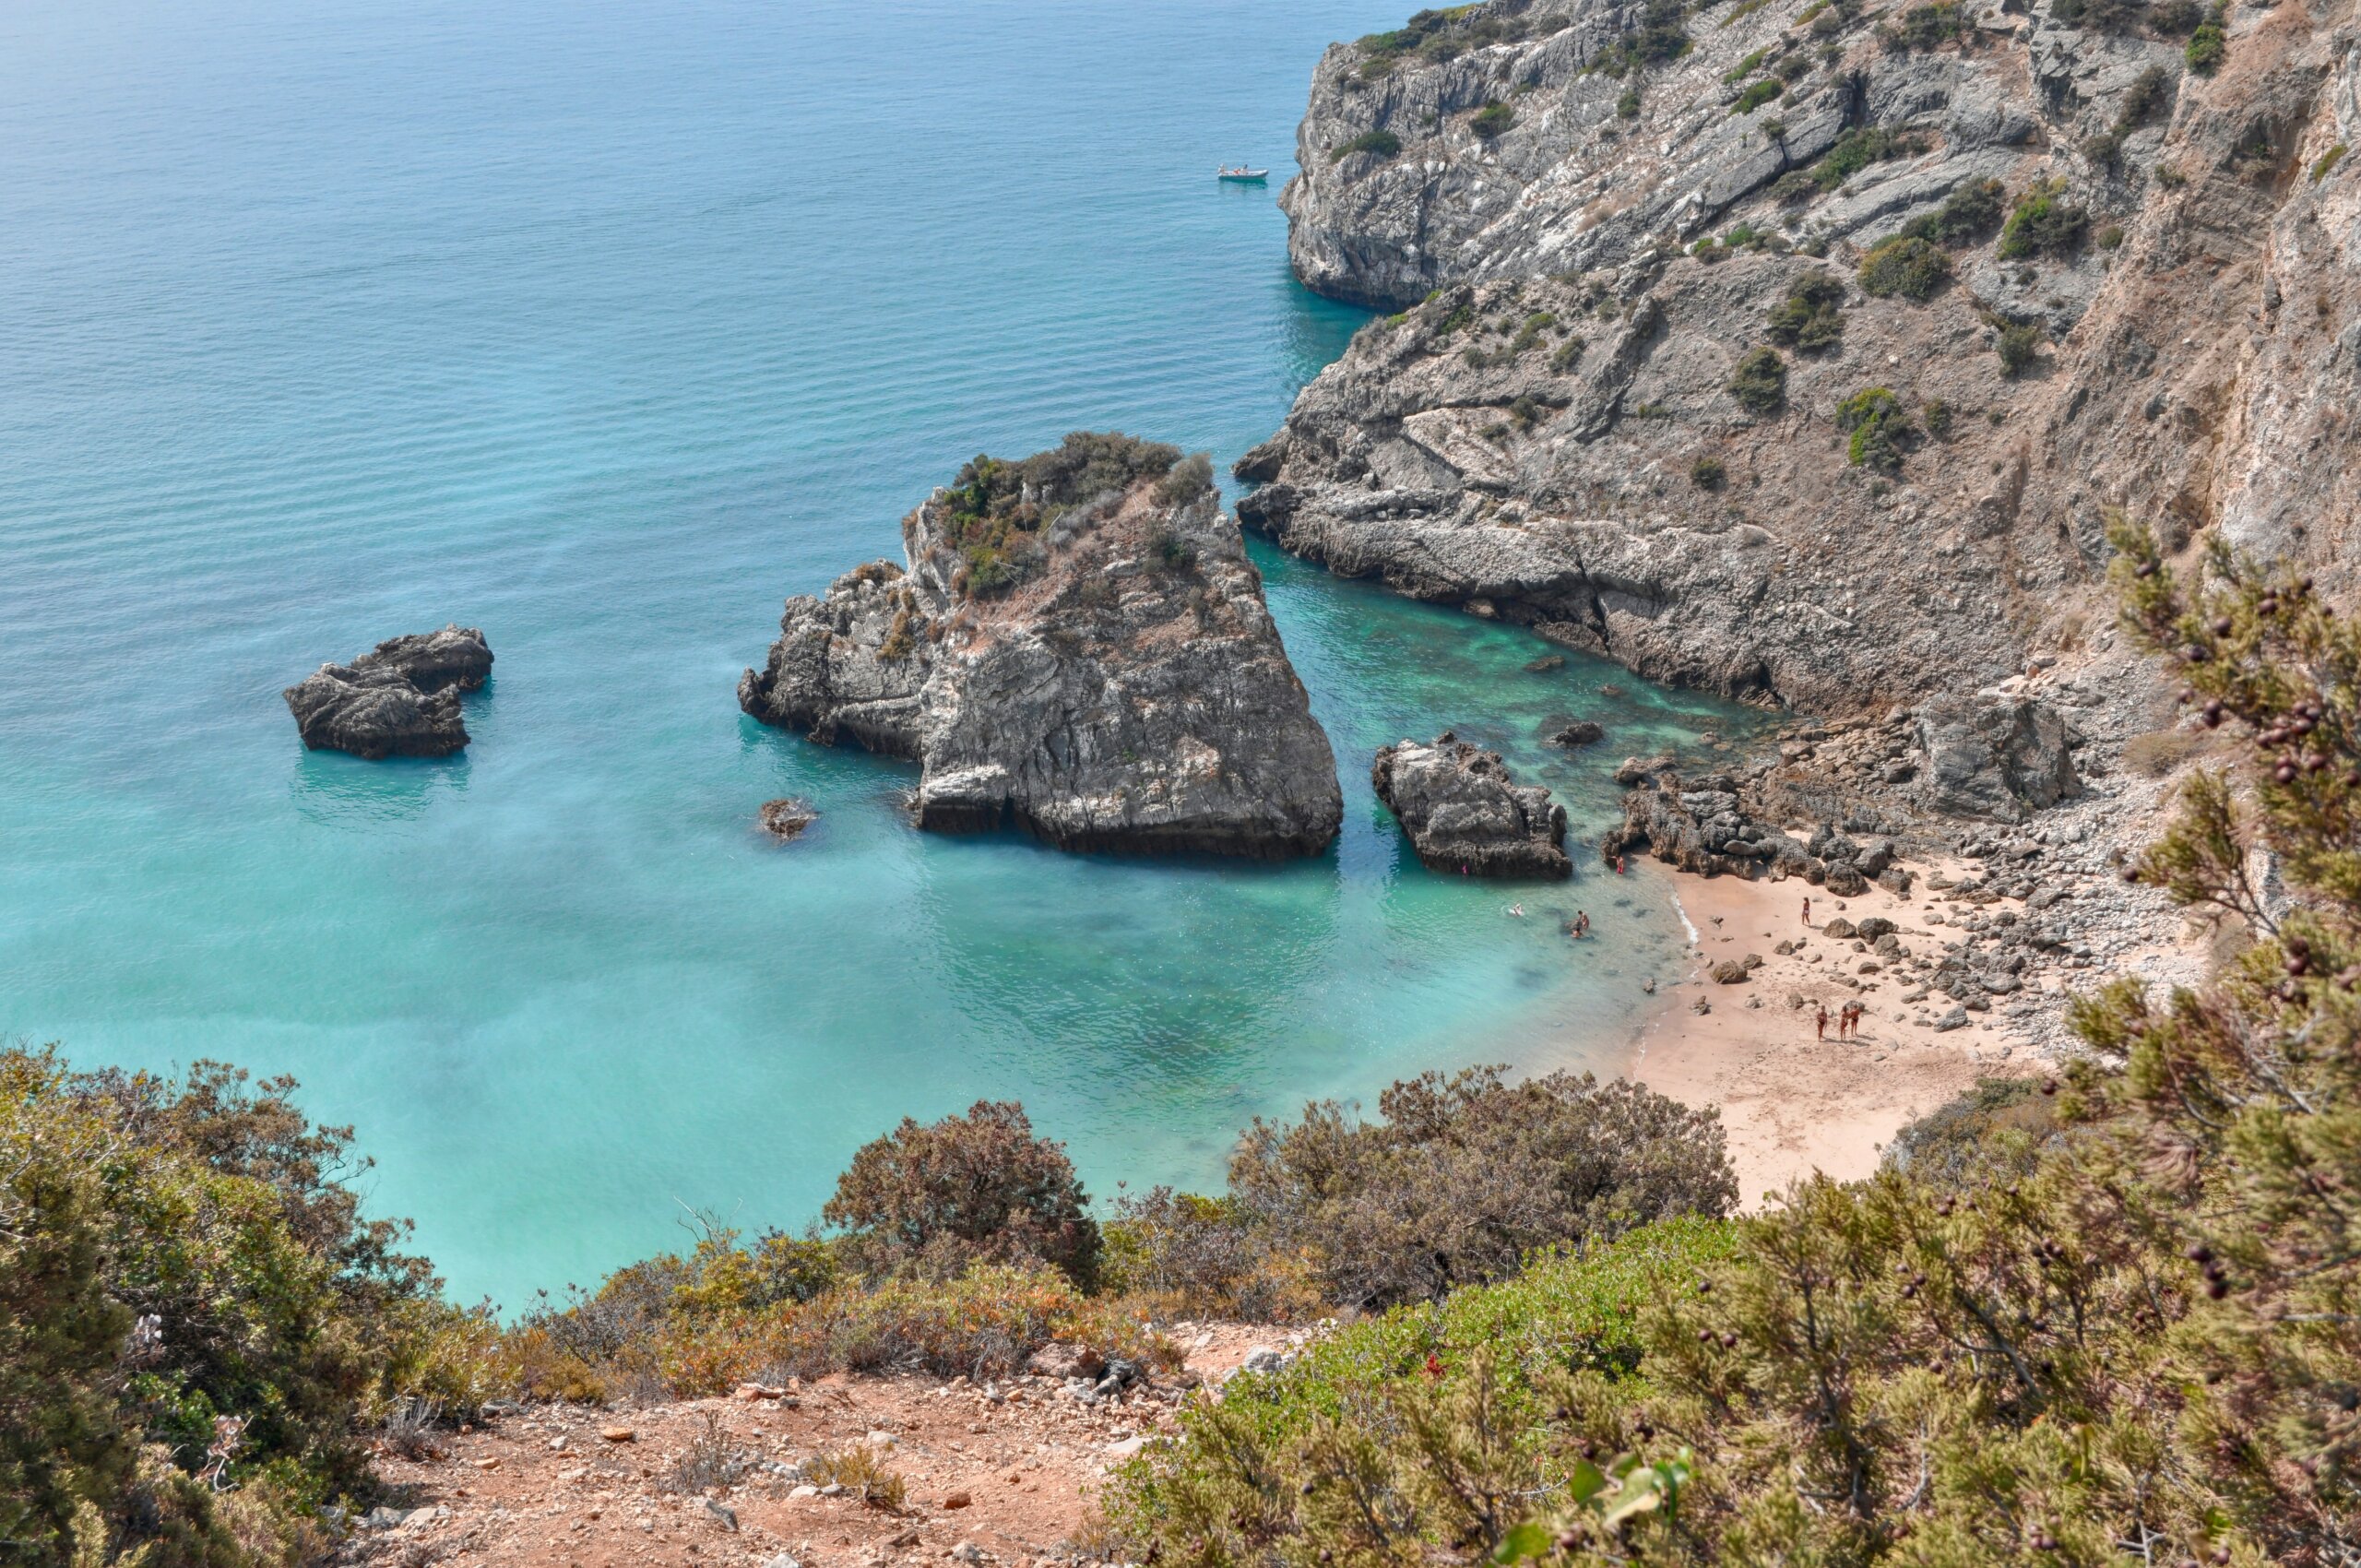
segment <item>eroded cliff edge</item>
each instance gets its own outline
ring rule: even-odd
[[[1828,714],[1975,690],[2086,648],[2109,621],[2099,589],[2110,508],[2153,522],[2176,544],[2214,529],[2240,547],[2304,557],[2345,598],[2361,293],[2354,285],[2361,173],[2343,153],[2361,134],[2361,59],[2350,6],[2058,0],[1908,6],[1785,0],[1697,7],[1584,0],[1499,0],[1331,50],[1319,65],[1286,205],[1299,273],[1329,293],[1408,308],[1365,329],[1240,472],[1265,483],[1239,511],[1296,551],[1421,596],[1527,623],[1653,676]]]
[[[1017,826],[1068,849],[1283,857],[1321,852],[1336,834],[1343,812],[1333,752],[1284,649],[1235,523],[1221,512],[1206,462],[1120,435],[1074,434],[1061,446],[1014,463],[979,457],[903,521],[907,568],[875,561],[839,578],[825,596],[790,599],[765,669],[745,672],[739,701],[757,719],[920,763],[913,811],[920,826],[950,832]]]

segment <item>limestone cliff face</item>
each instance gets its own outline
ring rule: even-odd
[[[2205,13],[2157,0],[2008,0],[1930,8],[1783,0],[1678,11],[1601,0],[1501,0],[1324,56],[1299,139],[1303,172],[1284,193],[1298,271],[1323,291],[1407,310],[1367,327],[1239,472],[1264,483],[1239,512],[1295,551],[1419,596],[1526,623],[1655,677],[1828,712],[1976,691],[2099,635],[2106,513],[2118,507],[2181,540],[2213,528],[2238,544],[2303,556],[2347,597],[2355,588],[2343,549],[2361,485],[2350,413],[2361,390],[2361,52],[2350,4],[2231,5],[2219,71],[2191,71],[2183,36]]]
[[[959,486],[938,492],[904,520],[908,569],[873,562],[838,579],[825,597],[790,599],[765,669],[745,672],[740,702],[756,719],[920,763],[914,811],[920,826],[953,832],[1016,825],[1068,849],[1283,857],[1320,852],[1337,832],[1342,809],[1333,754],[1264,603],[1261,582],[1203,469],[1176,464],[1174,449],[1094,435],[1023,463],[970,467]]]

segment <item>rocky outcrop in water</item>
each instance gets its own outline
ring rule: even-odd
[[[839,578],[825,596],[790,599],[765,666],[741,680],[740,703],[755,719],[919,763],[913,814],[923,828],[963,832],[1015,825],[1067,849],[1283,857],[1318,853],[1334,838],[1343,814],[1333,754],[1285,651],[1235,524],[1222,513],[1205,460],[1118,435],[1071,435],[1063,445],[1016,463],[980,458],[910,514],[902,525],[908,568],[876,561]]]
[[[1421,861],[1433,871],[1498,877],[1568,877],[1572,863],[1563,848],[1567,816],[1545,787],[1518,785],[1508,774],[1500,754],[1461,741],[1447,731],[1430,745],[1406,740],[1377,752],[1371,776],[1377,795],[1398,820]]]
[[[307,748],[341,750],[372,760],[397,755],[439,756],[457,753],[470,742],[460,712],[460,694],[479,688],[489,675],[494,658],[479,630],[450,625],[438,632],[396,636],[345,665],[326,664],[283,694]]]
[[[2202,532],[2308,561],[2346,598],[2357,584],[2340,542],[2361,498],[2349,410],[2361,392],[2361,53],[2350,48],[2351,6],[2232,6],[2219,71],[2192,70],[2184,42],[2201,7],[2110,5],[1876,8],[1788,0],[1687,14],[1643,0],[1498,0],[1329,51],[1318,68],[1286,205],[1296,268],[1316,289],[1405,310],[1365,329],[1239,472],[1264,484],[1239,511],[1298,552],[1420,597],[1530,625],[1656,678],[1826,713],[1973,693],[2105,636],[2106,519],[2122,506],[2179,541]]]

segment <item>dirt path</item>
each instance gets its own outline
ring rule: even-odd
[[[1075,1559],[1105,1471],[1170,1424],[1191,1384],[1216,1384],[1258,1347],[1287,1352],[1305,1334],[1263,1325],[1181,1324],[1167,1330],[1188,1355],[1184,1372],[1095,1404],[1076,1398],[1061,1377],[1031,1374],[990,1384],[925,1376],[828,1377],[787,1388],[780,1397],[735,1396],[633,1408],[531,1407],[435,1440],[441,1453],[414,1459],[382,1454],[377,1467],[397,1503],[372,1515],[344,1551],[345,1562],[402,1564],[493,1563],[527,1568],[622,1568],[660,1563],[836,1568],[943,1559],[1028,1568]],[[861,1445],[877,1452],[908,1490],[899,1510],[822,1492],[798,1471],[805,1460]],[[703,1485],[718,1461],[744,1468],[733,1480]]]

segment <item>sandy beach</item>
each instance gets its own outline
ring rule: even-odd
[[[1926,1009],[1903,1006],[1901,980],[1855,974],[1865,956],[1821,930],[1828,921],[1880,915],[1896,922],[1902,943],[1924,954],[1941,941],[1926,917],[1942,908],[1933,895],[1903,897],[1874,887],[1865,896],[1839,901],[1801,881],[1755,882],[1660,873],[1698,937],[1687,977],[1665,989],[1665,1004],[1642,1028],[1631,1071],[1634,1077],[1685,1103],[1721,1106],[1744,1203],[1750,1207],[1815,1170],[1844,1180],[1873,1172],[1884,1144],[1902,1127],[1987,1075],[2034,1070],[2036,1065],[1995,1042],[1996,1029],[1987,1018],[1942,1034],[1911,1020]],[[1717,984],[1706,973],[1713,964],[1750,954],[1764,960],[1742,984]],[[1834,1016],[1847,1000],[1866,1007],[1857,1039],[1839,1041]],[[1814,1017],[1823,1003],[1832,1017],[1821,1039]],[[1802,904],[1811,897],[1811,927],[1803,924]],[[1799,944],[1789,956],[1774,951],[1782,941]]]

